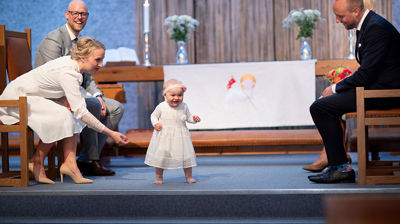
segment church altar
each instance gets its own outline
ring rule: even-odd
[[[191,113],[200,116],[201,122],[194,124],[188,124],[189,129],[216,129],[249,128],[292,126],[303,126],[314,125],[309,112],[309,107],[315,99],[315,59],[306,61],[286,61],[264,62],[234,63],[205,64],[171,65],[164,66],[164,80],[174,78],[182,81],[188,87],[183,100],[188,104]]]

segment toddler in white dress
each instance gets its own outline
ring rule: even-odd
[[[151,115],[151,122],[155,129],[152,136],[146,155],[145,164],[156,168],[156,179],[153,184],[163,184],[163,173],[164,169],[172,169],[183,168],[185,175],[186,181],[188,184],[197,182],[192,177],[192,167],[197,166],[195,152],[192,143],[189,131],[186,126],[186,122],[195,123],[200,122],[200,118],[198,116],[190,114],[188,107],[183,101],[183,95],[186,90],[186,86],[179,81],[174,79],[170,79],[164,84],[163,93],[166,100],[159,104]]]

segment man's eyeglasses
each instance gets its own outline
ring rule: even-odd
[[[89,14],[88,12],[82,12],[72,11],[68,11],[72,16],[74,18],[78,17],[79,14],[82,18],[87,18]]]

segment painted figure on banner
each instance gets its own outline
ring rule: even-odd
[[[240,82],[237,82],[233,75],[231,77],[226,85],[227,91],[224,104],[223,105],[224,110],[235,111],[242,111],[246,113],[251,112],[257,111],[257,108],[254,102],[253,92],[256,85],[256,79],[254,75],[250,74],[245,74],[240,77]]]

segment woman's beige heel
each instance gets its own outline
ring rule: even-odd
[[[31,173],[32,171],[32,175],[33,174],[36,181],[36,182],[40,183],[49,184],[55,184],[55,182],[50,179],[46,177],[44,177],[36,176],[34,172],[34,164],[31,162],[28,163],[28,168]]]
[[[61,183],[63,183],[63,175],[65,174],[69,176],[74,182],[76,184],[86,184],[93,183],[93,180],[92,180],[85,178],[81,178],[79,177],[71,171],[68,167],[63,164],[62,164],[60,168],[60,171]]]
[[[62,185],[63,183],[63,172],[62,174],[60,170],[60,175]]]

